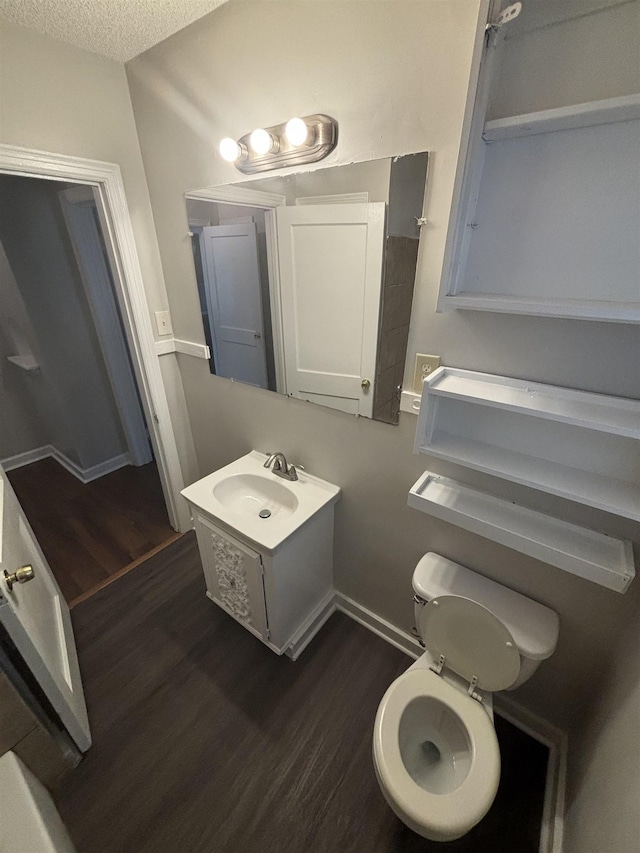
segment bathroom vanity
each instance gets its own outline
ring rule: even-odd
[[[182,493],[189,503],[203,566],[208,597],[275,652],[296,659],[333,611],[333,532],[334,506],[340,495],[340,488],[301,471],[296,481],[286,481],[264,466],[266,455],[254,451],[189,486]]]

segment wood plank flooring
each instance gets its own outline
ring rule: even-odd
[[[74,609],[73,618],[95,745],[54,796],[79,853],[206,853],[416,853],[443,852],[537,853],[547,755],[546,749],[498,717],[497,728],[502,748],[502,782],[494,806],[482,822],[463,839],[444,846],[424,840],[407,829],[389,810],[377,786],[371,759],[372,727],[378,704],[389,683],[409,665],[409,658],[342,614],[335,614],[296,663],[274,654],[207,599],[194,535],[190,533]]]
[[[159,477],[155,463],[139,467],[127,466],[87,484],[82,483],[51,457],[8,472],[8,476],[67,602],[72,605],[89,591],[102,585],[126,566],[176,536],[169,522]]]

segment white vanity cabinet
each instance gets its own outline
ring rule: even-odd
[[[462,309],[619,322],[640,322],[640,265],[638,259],[638,234],[640,230],[640,101],[639,0],[523,0],[521,15],[479,37],[472,75],[472,86],[459,162],[438,306],[439,310]],[[497,2],[489,20],[497,21]]]
[[[340,495],[340,488],[302,471],[295,480],[281,479],[264,466],[266,455],[253,450],[245,456],[188,486],[182,493],[189,503],[203,566],[208,597],[276,653],[296,658],[334,610],[333,567],[334,506]]]
[[[319,511],[313,518],[286,540],[272,553],[258,550],[258,545],[223,527],[220,522],[193,507],[193,519],[209,598],[279,655],[285,653],[295,660],[333,611],[333,505],[328,505]]]

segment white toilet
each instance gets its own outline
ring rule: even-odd
[[[461,837],[480,821],[494,801],[500,777],[500,753],[493,722],[493,691],[516,688],[530,677],[540,663],[555,651],[560,623],[555,611],[432,552],[420,559],[413,576],[416,625],[427,651],[403,674],[392,683],[380,703],[374,727],[373,758],[378,781],[389,806],[406,825],[424,837],[436,841],[449,841]]]

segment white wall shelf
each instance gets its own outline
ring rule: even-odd
[[[562,33],[568,51],[560,78],[543,69],[536,75],[534,60],[554,65],[558,47],[550,32],[521,33],[517,44],[503,35],[509,28],[490,33],[474,79],[473,106],[466,114],[438,302],[439,312],[456,309],[622,323],[640,323],[640,297],[638,252],[640,176],[640,94],[633,90],[633,72],[622,82],[601,55],[587,61],[581,52],[581,29],[567,26]],[[612,23],[604,12],[589,20],[591,44],[597,45],[611,34]],[[490,109],[498,109],[503,117],[487,119]],[[628,57],[630,69],[638,66],[636,55]]]
[[[640,119],[640,93],[601,100],[502,118],[489,121],[485,124],[482,136],[485,142],[514,139],[526,136],[592,126]]]
[[[16,355],[14,356],[7,356],[7,360],[22,369],[28,371],[39,370],[39,365],[33,355]]]
[[[428,382],[428,393],[523,413],[536,417],[559,421],[587,428],[640,439],[640,403],[633,400],[607,396],[549,385],[449,367],[438,369]]]
[[[440,306],[442,310],[454,309],[487,311],[491,312],[574,319],[596,320],[623,323],[640,323],[640,302],[614,302],[603,300],[584,300],[553,298],[540,299],[533,297],[526,297],[507,294],[499,294],[462,292],[456,295],[449,295],[442,297]]]
[[[409,506],[511,548],[546,563],[621,593],[625,592],[636,574],[631,543],[544,514],[510,502],[444,477],[426,471],[410,490],[408,498]]]
[[[441,366],[424,384],[414,450],[440,458],[634,520],[640,520],[640,403],[635,401]]]

